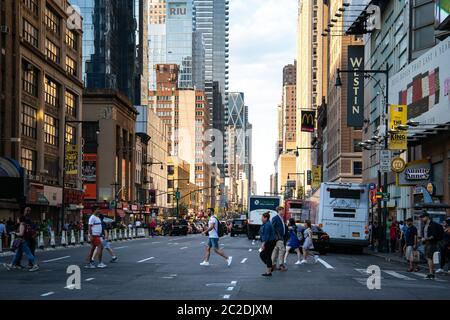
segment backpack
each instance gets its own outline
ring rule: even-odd
[[[217,220],[218,224],[217,230],[219,238],[224,236],[225,232],[223,226],[217,218],[217,217],[214,218]]]

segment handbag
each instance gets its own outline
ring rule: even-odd
[[[12,244],[11,249],[14,251],[18,249],[20,248],[18,247],[20,247],[22,243],[22,239],[15,239]]]

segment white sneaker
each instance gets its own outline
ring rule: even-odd
[[[33,266],[33,267],[29,269],[29,272],[33,272],[39,270],[39,266],[36,264],[34,265]]]
[[[99,263],[97,266],[97,268],[106,268],[107,266],[107,265],[103,263]]]
[[[319,258],[318,254],[317,256],[316,254],[314,257],[316,264],[318,262]]]
[[[230,266],[232,262],[232,256],[228,256],[230,257],[227,259],[228,266]]]
[[[302,261],[301,260],[299,264],[306,264],[307,262],[304,258]]]
[[[199,264],[202,266],[209,266],[210,265],[208,261],[203,261],[203,262]]]
[[[297,265],[301,264],[301,261],[299,259],[296,263],[295,261],[295,265]]]
[[[444,273],[445,271],[443,269],[439,268],[438,271],[437,269],[435,273]]]

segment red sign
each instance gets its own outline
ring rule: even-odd
[[[83,185],[84,191],[84,199],[91,200],[96,200],[97,196],[97,187],[96,183],[86,183]]]
[[[82,191],[76,190],[66,189],[65,192],[65,203],[68,204],[79,204],[83,202],[83,199],[84,195]]]

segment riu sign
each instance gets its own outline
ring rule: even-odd
[[[362,73],[356,72],[348,73],[348,87],[347,126],[352,127],[362,127],[364,120],[364,83]],[[362,70],[364,67],[364,46],[348,46],[348,70]]]

